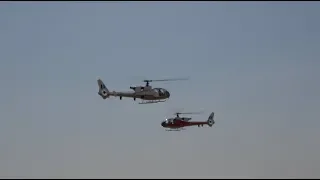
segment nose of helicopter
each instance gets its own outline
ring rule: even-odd
[[[170,95],[170,94],[167,90],[166,92],[166,95],[169,99]]]
[[[165,121],[164,120],[161,124],[162,127],[165,127],[166,125]]]

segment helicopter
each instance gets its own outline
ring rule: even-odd
[[[166,128],[166,131],[176,131],[185,130],[184,126],[185,127],[190,126],[194,126],[203,127],[203,125],[207,125],[210,127],[212,127],[214,123],[215,125],[214,116],[214,112],[212,112],[208,118],[207,121],[189,121],[193,118],[187,117],[180,117],[179,114],[200,114],[198,113],[175,113],[176,115],[177,116],[173,118],[169,118],[162,122],[161,125],[162,127]]]
[[[163,88],[154,88],[153,89],[149,82],[162,81],[169,81],[184,80],[188,80],[187,78],[173,79],[150,80],[142,80],[147,84],[144,86],[133,86],[129,87],[135,92],[118,92],[114,91],[110,92],[100,78],[98,78],[97,83],[98,81],[99,90],[98,94],[104,99],[108,98],[111,96],[119,97],[121,101],[123,97],[132,98],[135,102],[137,97],[143,101],[138,104],[146,104],[164,102],[168,99],[169,99],[170,95],[169,91]]]

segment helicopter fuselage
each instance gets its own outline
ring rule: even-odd
[[[161,125],[162,127],[167,128],[173,128],[171,129],[178,128],[182,128],[188,126],[196,126],[196,125],[200,127],[201,126],[206,125],[204,124],[208,124],[208,122],[206,121],[202,121],[196,122],[198,121],[192,121],[192,122],[179,119],[173,121],[167,120],[162,122]]]
[[[145,100],[159,100],[166,99],[170,97],[170,93],[166,89],[162,88],[153,88],[150,86],[142,87],[144,86],[138,86],[134,87],[131,87],[129,88],[135,91],[135,96],[138,98]]]
[[[212,127],[215,122],[213,119],[214,115],[214,112],[212,112],[208,118],[207,121],[191,121],[190,122],[191,118],[183,117],[179,117],[178,114],[183,114],[181,113],[176,113],[177,115],[177,117],[173,118],[169,118],[164,121],[161,122],[161,126],[167,129],[176,130],[180,130],[184,128],[182,127],[192,126],[196,126],[201,127],[199,126],[203,127],[205,125],[209,125],[207,126]],[[187,113],[190,114],[192,113]],[[184,114],[186,114],[185,112]]]
[[[163,88],[151,88],[153,87],[149,85],[150,80],[145,80],[145,82],[147,82],[146,86],[140,86],[130,87],[134,92],[109,91],[100,78],[96,81],[98,82],[99,90],[98,94],[104,99],[106,99],[110,97],[110,96],[119,97],[121,101],[123,97],[129,98],[133,98],[134,102],[137,98],[142,100],[142,102],[138,104],[148,104],[152,103],[165,102],[168,98],[169,100],[170,95],[169,91]],[[166,80],[157,80],[160,81],[168,81],[168,79]]]

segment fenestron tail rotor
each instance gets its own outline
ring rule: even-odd
[[[189,78],[174,78],[172,79],[164,79],[150,80],[143,80],[143,82],[146,82],[146,86],[149,86],[149,82],[153,82],[168,81],[174,81],[185,80],[189,80]]]

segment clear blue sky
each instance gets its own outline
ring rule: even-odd
[[[7,2],[0,5],[0,76],[1,80],[0,109],[0,177],[70,177],[74,178],[151,177],[200,177],[221,178],[236,177],[263,178],[306,178],[319,177],[320,157],[320,121],[319,117],[320,103],[320,61],[320,7],[318,2],[227,2],[122,2],[88,3],[80,2],[12,3]],[[109,90],[130,90],[129,86],[142,84],[141,79],[190,77],[190,80],[173,83],[152,83],[154,87],[163,87],[171,91],[171,98],[166,103],[139,105],[131,99],[114,98],[103,100],[98,95],[97,76],[101,76]],[[216,125],[212,128],[191,127],[182,132],[167,132],[160,126],[160,122],[180,108],[186,111],[206,111],[203,115],[192,116],[194,120],[206,120],[211,111],[216,112]]]

